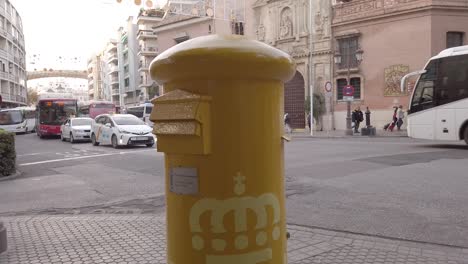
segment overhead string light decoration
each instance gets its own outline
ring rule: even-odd
[[[246,8],[245,0],[204,0],[194,1],[172,0],[168,0],[158,4],[156,0],[125,0],[128,1],[133,1],[134,5],[141,6],[144,1],[144,6],[149,9],[163,9],[166,13],[198,17],[203,17],[207,16],[215,19],[236,22],[245,22],[245,6]],[[124,2],[123,0],[116,0],[118,4]]]
[[[145,2],[145,6],[149,8],[151,8],[155,7],[155,6],[152,0],[146,0]],[[142,0],[133,0],[135,5],[139,6],[142,5]],[[122,3],[122,0],[116,0],[118,4],[119,3]]]

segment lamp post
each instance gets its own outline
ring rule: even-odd
[[[350,80],[351,66],[350,62],[351,60],[351,56],[355,56],[357,63],[356,68],[362,62],[363,56],[363,52],[364,51],[359,48],[358,48],[353,55],[349,50],[345,55],[343,55],[339,52],[335,53],[334,57],[334,61],[336,65],[340,65],[342,64],[343,56],[346,56],[347,80],[347,86],[351,86]],[[346,129],[345,134],[348,135],[353,135],[353,131],[351,125],[351,100],[347,100],[347,108],[346,125]]]

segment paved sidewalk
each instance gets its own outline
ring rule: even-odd
[[[407,130],[403,130],[399,131],[395,130],[392,132],[381,129],[377,129],[375,136],[363,136],[359,133],[356,133],[351,136],[345,135],[345,130],[319,131],[314,131],[313,136],[310,135],[310,130],[296,130],[291,134],[292,138],[342,138],[357,137],[361,138],[368,137],[407,137]]]
[[[152,263],[158,264],[166,263],[165,256],[165,221],[162,214],[148,214],[144,215],[81,215],[4,217],[3,219],[8,230],[9,251],[0,255],[0,264],[34,264],[67,263],[81,264],[90,263],[135,263],[139,264]],[[327,263],[346,264],[375,263],[382,264],[386,263],[405,264],[468,264],[468,249],[457,248],[367,236],[289,225],[287,230],[292,234],[288,244],[288,252],[289,264],[319,264]]]

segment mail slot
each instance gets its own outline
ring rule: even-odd
[[[153,100],[154,107],[150,116],[150,120],[154,123],[153,133],[157,136],[157,149],[161,152],[176,154],[210,154],[210,107],[211,97],[207,96],[203,96],[181,90],[175,90]]]

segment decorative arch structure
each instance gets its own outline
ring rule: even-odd
[[[88,79],[88,72],[85,70],[48,70],[44,71],[33,71],[27,72],[27,80],[39,79],[44,78],[56,77],[75,78],[84,79]]]

